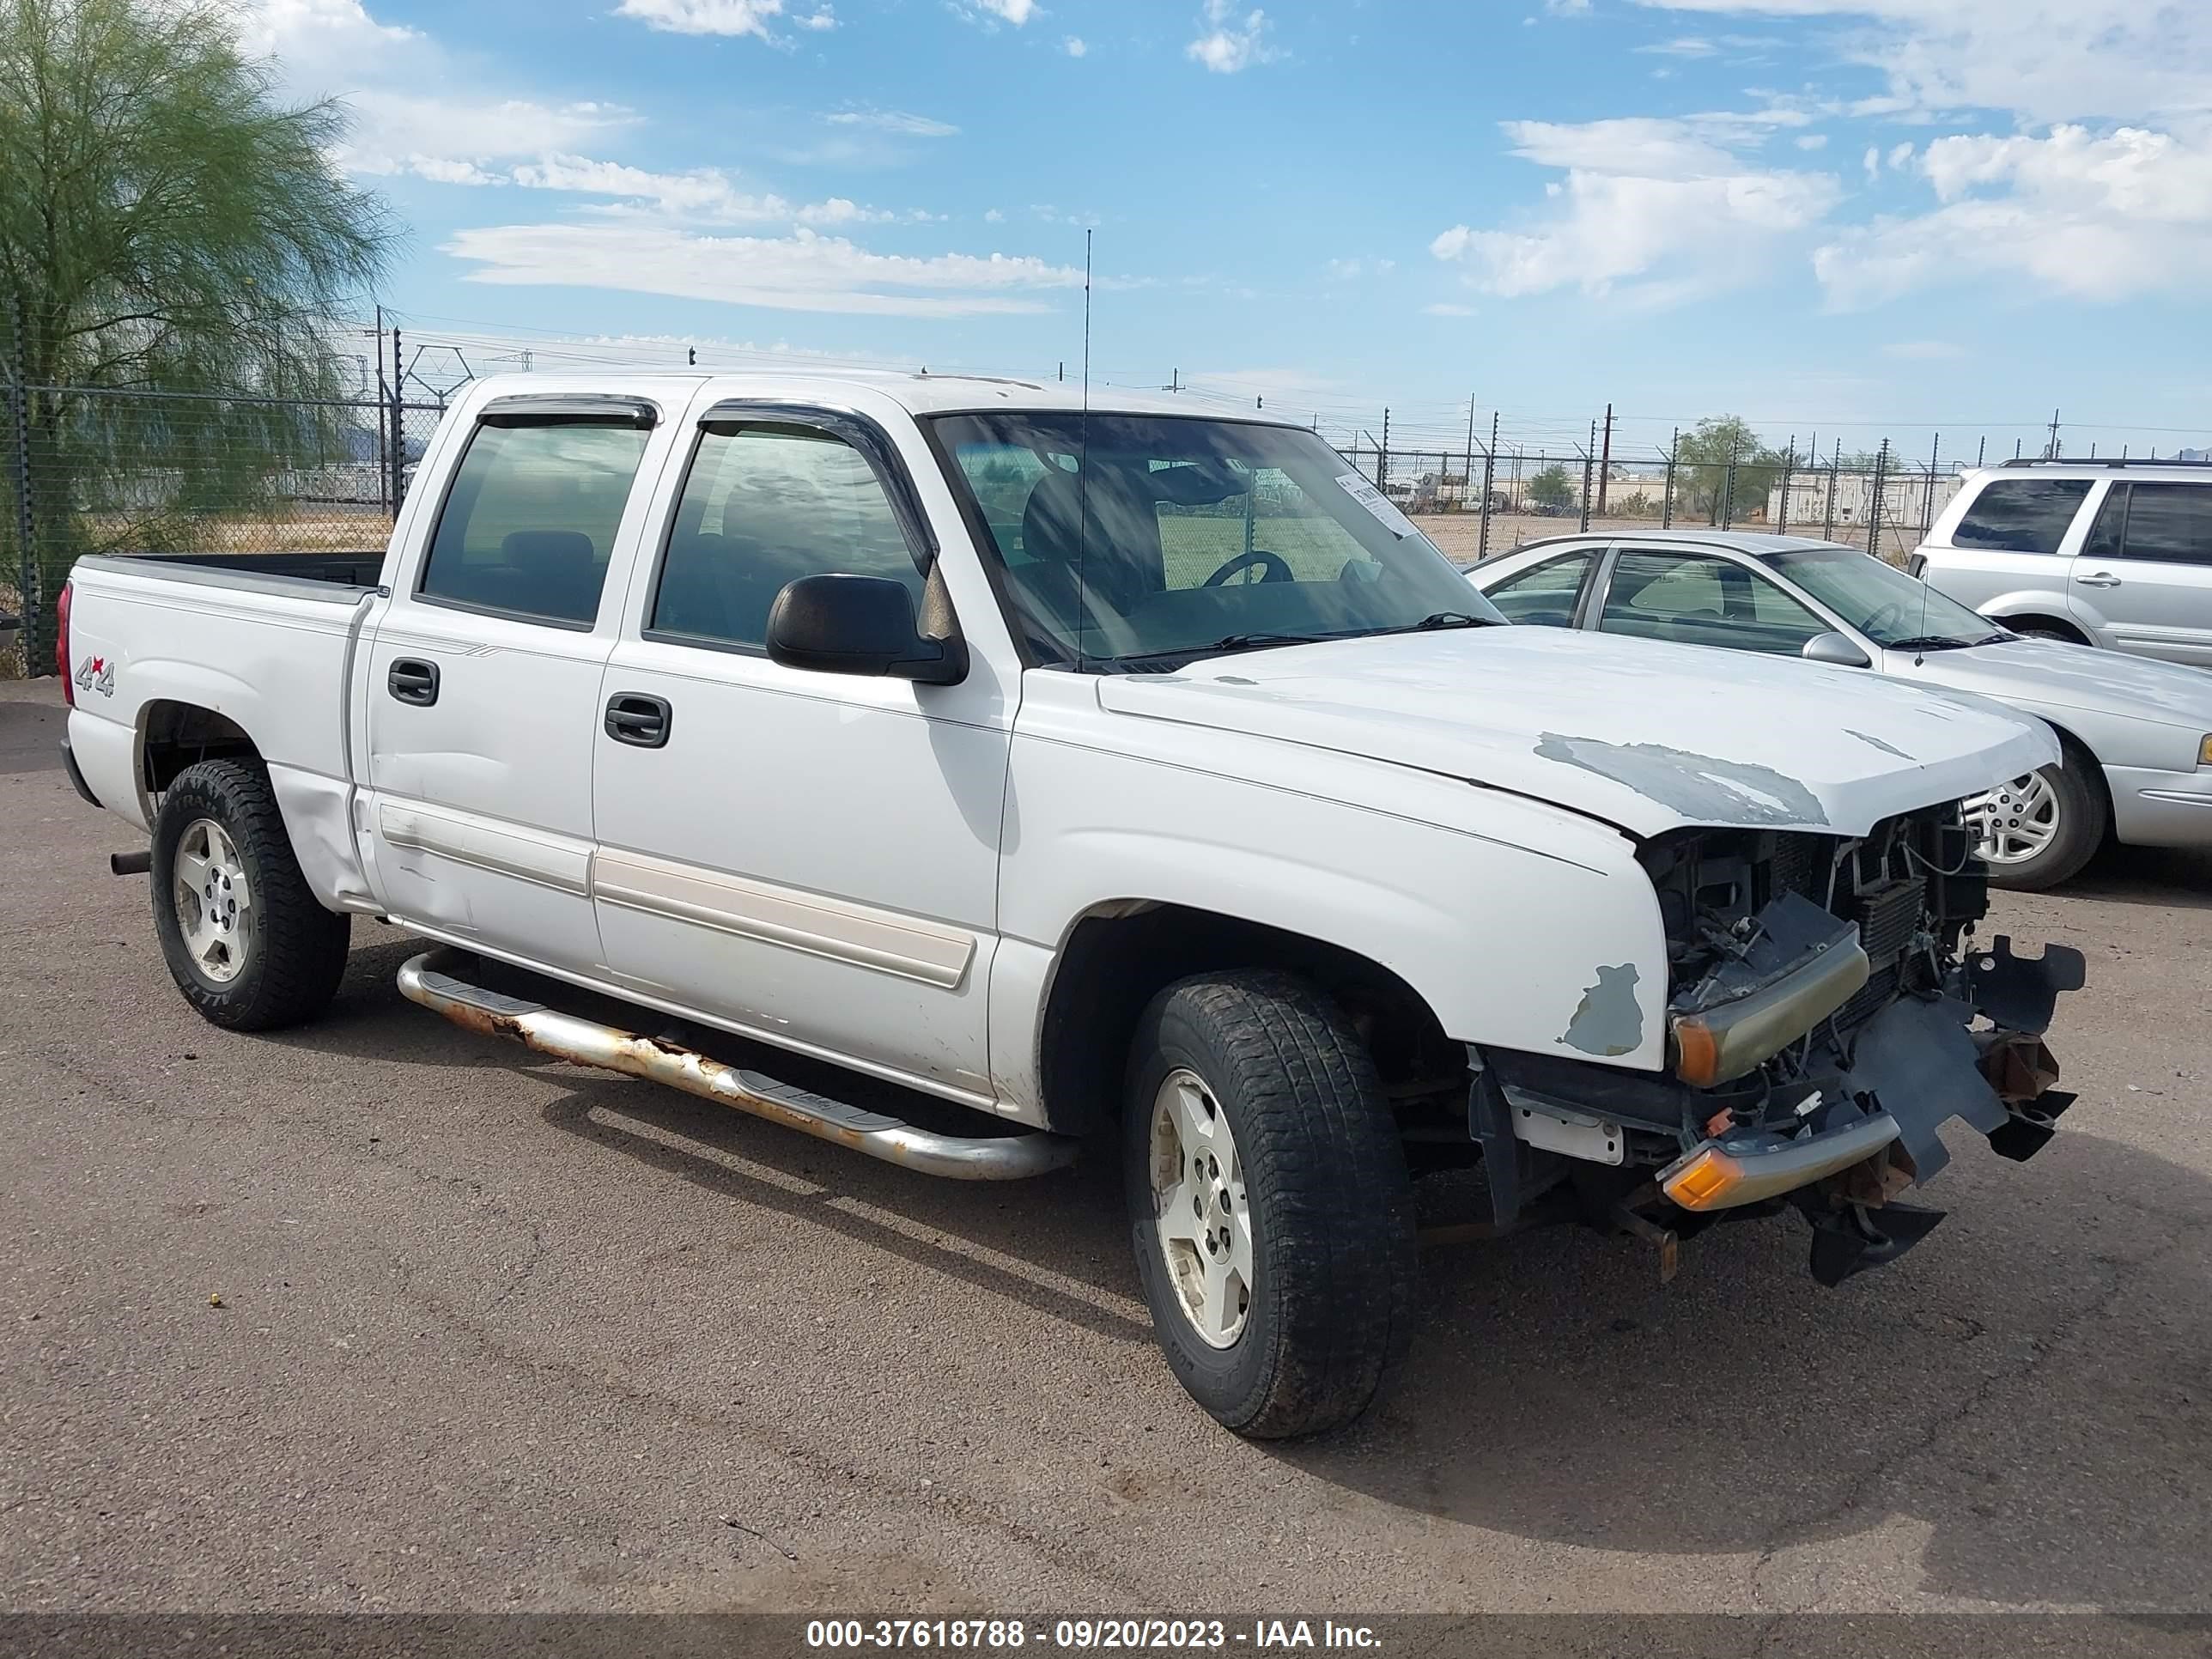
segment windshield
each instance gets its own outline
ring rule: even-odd
[[[1852,549],[1837,547],[1789,550],[1770,556],[1771,565],[1876,644],[1888,649],[1915,642],[1970,646],[2005,637],[2004,631],[1983,617],[1875,557]]]
[[[1498,612],[1396,507],[1316,435],[1301,429],[1204,418],[1051,412],[937,416],[933,424],[984,526],[1018,629],[1038,661],[1101,669],[1164,665],[1212,653],[1397,630],[1503,622]]]

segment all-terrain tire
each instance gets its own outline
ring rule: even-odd
[[[1328,1431],[1356,1419],[1376,1400],[1411,1340],[1418,1270],[1411,1184],[1398,1132],[1370,1055],[1343,1011],[1310,983],[1289,974],[1255,969],[1196,976],[1169,987],[1146,1008],[1132,1043],[1122,1124],[1128,1219],[1144,1290],[1169,1365],[1197,1402],[1231,1431],[1255,1438],[1285,1438]],[[1227,1126],[1241,1169],[1251,1267],[1248,1308],[1232,1341],[1209,1340],[1182,1297],[1162,1230],[1154,1109],[1172,1083],[1194,1076]]]
[[[294,852],[265,769],[257,762],[225,759],[200,762],[180,772],[165,793],[154,825],[149,883],[155,928],[167,966],[186,1000],[210,1023],[234,1030],[268,1030],[303,1023],[319,1015],[332,999],[344,971],[350,935],[350,917],[325,909],[309,888]],[[202,966],[188,946],[175,886],[180,842],[194,825],[217,825],[235,854],[249,896],[250,932],[232,977],[217,977]]]

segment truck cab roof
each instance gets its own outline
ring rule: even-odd
[[[1055,414],[1094,412],[1231,419],[1298,428],[1305,423],[1261,409],[1226,408],[1189,394],[1093,384],[1086,398],[1079,382],[921,371],[856,368],[834,371],[771,368],[722,370],[641,364],[632,368],[576,372],[503,374],[470,383],[465,393],[472,403],[525,393],[633,393],[647,382],[677,381],[703,386],[717,397],[790,399],[833,406],[861,393],[885,398],[915,416],[1012,410]]]

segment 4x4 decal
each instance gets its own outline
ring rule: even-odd
[[[96,690],[104,696],[112,696],[113,693],[114,666],[111,660],[100,657],[88,657],[80,665],[74,678],[75,684],[82,690]]]

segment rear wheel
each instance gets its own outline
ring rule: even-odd
[[[1133,1046],[1123,1125],[1128,1217],[1143,1288],[1170,1367],[1196,1401],[1226,1427],[1256,1438],[1289,1437],[1332,1429],[1357,1417],[1374,1401],[1411,1334],[1416,1267],[1410,1183],[1395,1122],[1368,1054],[1341,1011],[1306,982],[1276,972],[1238,972],[1189,979],[1167,989],[1147,1009]]]
[[[265,770],[256,763],[222,760],[198,763],[180,773],[165,793],[154,829],[149,882],[155,927],[167,966],[187,1000],[210,1022],[236,1030],[269,1030],[304,1022],[319,1013],[334,994],[344,969],[350,932],[350,918],[326,910],[313,896],[297,863]]]
[[[2068,742],[2063,765],[2045,767],[1961,803],[1962,816],[1978,838],[1977,852],[1988,866],[1991,884],[2016,890],[2042,890],[2069,880],[2084,866],[2102,841],[2110,817],[2104,794],[2090,777],[2096,763],[2075,744]]]

